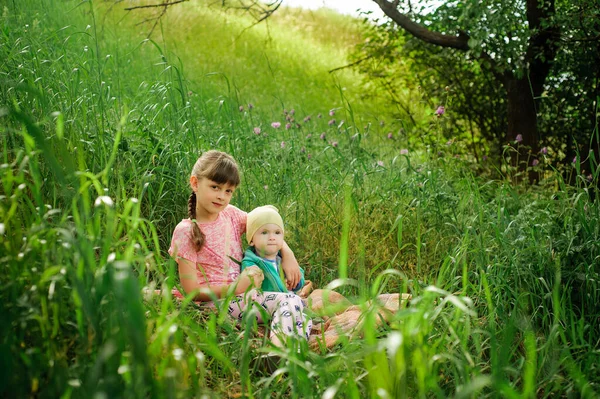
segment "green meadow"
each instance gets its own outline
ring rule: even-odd
[[[572,166],[570,184],[548,166],[542,184],[528,185],[510,168],[475,161],[462,142],[443,139],[446,121],[423,104],[419,123],[430,125],[426,146],[412,147],[382,100],[363,96],[364,78],[351,69],[331,70],[347,64],[348,51],[362,38],[357,21],[328,11],[279,10],[267,24],[253,25],[252,17],[196,0],[172,8],[153,30],[152,12],[123,10],[131,2],[25,0],[0,2],[0,268],[0,396],[16,398],[227,398],[345,398],[598,397],[600,390],[600,219],[596,168],[591,181],[581,173],[578,159]],[[286,240],[315,286],[335,289],[363,308],[363,326],[354,340],[343,340],[332,349],[310,350],[305,343],[296,343],[280,353],[283,359],[275,373],[266,373],[254,360],[269,349],[252,320],[244,320],[241,327],[228,319],[226,306],[209,313],[190,300],[173,300],[170,289],[179,286],[176,264],[167,253],[174,226],[187,215],[188,181],[193,164],[202,152],[212,148],[232,153],[242,169],[242,182],[231,203],[246,211],[263,204],[277,205],[286,223]],[[364,306],[365,302],[385,293],[412,293],[413,299],[382,326],[377,321],[377,309]]]

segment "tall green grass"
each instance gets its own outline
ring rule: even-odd
[[[346,91],[334,100],[306,94],[306,103],[288,98],[275,106],[268,99],[239,111],[243,90],[230,80],[231,70],[218,76],[231,86],[205,85],[205,71],[184,57],[185,50],[163,41],[127,40],[124,28],[102,23],[106,10],[102,4],[65,2],[59,7],[47,0],[28,0],[3,4],[0,49],[0,127],[2,143],[0,215],[1,312],[0,337],[0,390],[3,396],[26,397],[351,397],[596,397],[599,381],[600,211],[595,180],[579,179],[576,186],[567,186],[556,173],[544,185],[531,187],[473,172],[482,168],[452,146],[438,143],[427,152],[400,154],[403,142],[382,137],[375,117],[370,127]],[[200,151],[215,147],[232,153],[240,163],[244,180],[233,202],[242,209],[273,202],[282,211],[289,233],[287,239],[312,280],[322,287],[331,282],[363,308],[362,338],[343,342],[333,350],[310,351],[303,343],[291,343],[277,372],[267,375],[255,362],[257,355],[268,348],[250,319],[240,328],[228,320],[225,307],[209,313],[188,300],[172,301],[169,290],[178,284],[175,265],[166,252],[174,226],[186,216],[187,176]],[[412,292],[413,301],[380,327],[376,310],[363,305],[380,292]],[[303,64],[280,63],[275,68],[277,75],[306,80]],[[264,87],[264,93],[281,91],[281,85],[248,78],[248,87]],[[285,129],[286,117],[295,119],[299,126]],[[271,128],[271,121],[282,121],[281,128]],[[249,54],[258,53],[248,38]],[[335,100],[336,114],[327,115]]]

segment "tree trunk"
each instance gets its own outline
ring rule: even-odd
[[[536,106],[529,80],[527,77],[521,78],[512,78],[506,80],[505,85],[507,92],[507,115],[508,119],[507,142],[513,144],[519,135],[523,140],[515,146],[518,150],[518,157],[513,155],[513,166],[517,166],[520,170],[524,170],[527,166],[531,166],[532,162],[539,150],[539,138],[537,126],[537,117]],[[529,179],[532,182],[538,180],[539,175],[530,170]]]

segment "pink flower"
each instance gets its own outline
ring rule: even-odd
[[[259,127],[254,127],[254,129],[253,130],[256,135],[260,135],[261,133],[261,128]]]
[[[291,125],[292,127],[291,123],[286,123],[285,127],[287,131],[288,130],[291,128]]]
[[[393,135],[390,131],[387,136],[388,139],[392,139],[393,137]]]
[[[247,105],[249,110],[252,110],[254,107],[255,106],[251,103],[247,103],[249,104]]]
[[[517,143],[521,143],[523,140],[522,134],[517,134],[517,136],[515,138],[515,142]]]
[[[593,176],[594,175],[590,174],[587,176],[587,179],[590,183],[593,179]]]
[[[239,111],[242,112],[244,111],[244,109],[243,105],[240,105],[239,107]]]
[[[548,150],[547,147],[543,147],[542,149],[541,147],[540,153],[544,155],[548,154]]]
[[[311,160],[310,159],[312,158],[311,154],[307,154],[307,159]]]
[[[577,161],[577,156],[575,156],[572,161],[572,162],[574,165]]]
[[[282,141],[280,145],[282,149],[285,148],[286,145],[284,141]]]
[[[289,112],[290,115],[294,115],[295,114],[295,110],[293,109],[292,108]]]
[[[272,122],[271,125],[273,128],[277,129],[281,127],[281,123],[279,122]]]
[[[329,115],[331,116],[334,116],[335,115],[335,111],[336,110],[332,109],[329,111]]]
[[[438,117],[444,114],[445,112],[445,108],[444,106],[440,106],[436,109],[435,113]]]
[[[303,121],[305,122],[303,123],[306,123],[310,121],[311,120],[311,116],[309,115],[310,116],[306,116]]]
[[[453,140],[451,139],[452,140],[448,140],[446,144],[448,146],[452,145],[453,144]]]
[[[401,149],[400,152],[401,155],[407,155],[408,153],[408,149]]]
[[[338,142],[336,141],[334,141],[330,144],[334,147],[338,147]]]
[[[310,139],[312,137],[312,133],[311,135],[310,133],[306,135],[306,139]]]
[[[336,120],[335,119],[331,119],[328,123],[329,126],[331,126],[335,124],[336,122]]]
[[[534,167],[538,165],[539,164],[539,160],[537,159],[533,159],[532,163],[532,167],[533,165]]]
[[[377,163],[378,166],[382,167],[384,166],[384,162],[380,160],[378,160]]]
[[[321,133],[320,138],[321,140],[325,140],[326,139],[326,135],[323,131],[323,133]]]

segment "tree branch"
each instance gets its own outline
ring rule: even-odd
[[[466,33],[460,31],[458,36],[451,36],[432,31],[421,25],[413,21],[404,14],[400,13],[397,8],[398,1],[391,2],[386,0],[373,0],[387,16],[391,18],[395,23],[415,37],[428,43],[444,47],[454,48],[465,51],[469,49],[468,43],[469,37]]]
[[[360,64],[365,61],[374,57],[375,55],[376,54],[371,54],[367,56],[349,64],[343,66],[337,67],[328,71],[329,73],[333,73],[333,72],[351,67],[353,67]]]
[[[166,2],[158,4],[153,4],[128,7],[123,10],[129,11],[137,9],[150,8],[162,7],[166,7],[180,3],[186,2],[189,0],[177,0],[170,2]]]

